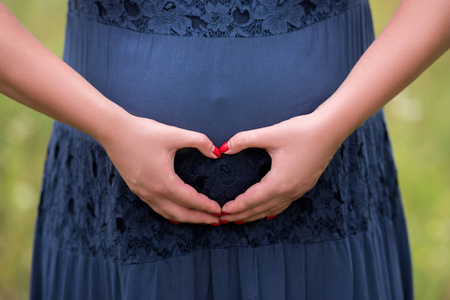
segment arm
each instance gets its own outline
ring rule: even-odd
[[[409,0],[403,0],[385,28],[356,64],[346,79],[332,97],[321,105],[317,111],[337,126],[331,126],[336,130],[335,134],[345,138],[349,135],[367,119],[392,99],[415,79],[443,54],[450,48],[450,2],[446,0],[425,1]]]
[[[258,183],[249,188],[246,192],[224,206],[222,210],[232,215],[221,217],[227,221],[250,221],[278,214],[313,187],[335,153],[344,140],[357,128],[407,86],[450,47],[450,2],[446,0],[427,1],[423,0],[403,0],[388,24],[383,31],[367,50],[335,93],[312,113],[308,115],[296,117],[269,127],[237,133],[221,149],[228,154],[233,154],[249,147],[265,148],[272,157],[272,170]]]
[[[31,108],[76,128],[96,138],[105,137],[110,137],[116,128],[108,128],[101,124],[114,124],[113,120],[122,120],[127,115],[125,111],[107,99],[77,73],[36,40],[17,20],[1,2],[0,5],[0,63],[0,92]],[[118,124],[118,128],[123,124]]]
[[[105,97],[76,72],[37,41],[8,10],[4,4],[0,3],[0,92],[36,110],[89,134],[102,144],[114,164],[131,190],[152,207],[156,212],[169,219],[186,222],[218,223],[218,218],[210,214],[220,212],[220,207],[217,203],[198,193],[190,186],[184,183],[173,171],[173,161],[176,150],[185,147],[197,147],[205,156],[216,158],[212,151],[214,144],[203,134],[165,125],[152,120],[133,116]]]

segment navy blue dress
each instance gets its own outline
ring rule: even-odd
[[[36,226],[31,283],[31,299],[311,299],[412,299],[412,276],[407,231],[383,111],[379,111],[346,139],[313,189],[272,220],[260,220],[242,225],[228,224],[218,227],[189,224],[174,225],[160,216],[130,191],[99,143],[89,136],[62,123],[55,122],[49,144]],[[69,0],[64,60],[107,97],[133,114],[168,124],[204,133],[218,146],[237,132],[271,125],[296,116],[312,112],[336,90],[374,38],[370,8],[366,0]],[[212,162],[193,151],[184,152],[174,164],[177,172],[198,189],[214,198],[225,201],[260,179],[271,166],[265,151],[251,150]]]

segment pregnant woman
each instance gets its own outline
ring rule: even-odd
[[[450,1],[404,0],[382,34],[375,41],[368,0],[97,0],[69,0],[63,62],[37,42],[0,3],[0,92],[55,119],[47,157],[36,226],[30,299],[413,299],[408,239],[392,154],[381,108],[450,47]]]

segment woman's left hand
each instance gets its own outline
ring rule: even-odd
[[[329,119],[318,115],[317,111],[310,114],[295,117],[271,126],[237,133],[226,143],[220,149],[226,154],[236,154],[244,149],[253,147],[266,149],[273,160],[271,169],[260,181],[249,188],[245,192],[223,206],[222,211],[224,215],[220,218],[222,223],[233,222],[249,222],[266,217],[270,219],[284,211],[291,203],[302,196],[314,186],[345,138],[334,129]]]

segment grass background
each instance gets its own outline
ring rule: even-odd
[[[415,293],[417,299],[450,299],[450,123],[447,118],[450,111],[450,52],[442,57],[419,78],[386,107],[386,114],[395,156],[408,224],[414,269]],[[0,95],[0,299],[27,299],[32,251],[32,240],[46,146],[50,135],[52,120]],[[64,33],[66,6],[65,0],[7,0],[3,1],[33,34],[46,46],[61,58]],[[370,0],[373,13],[376,35],[384,27],[400,0]]]

